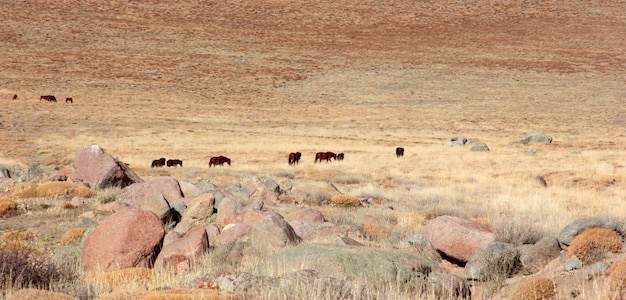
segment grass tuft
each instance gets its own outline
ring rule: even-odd
[[[591,228],[584,231],[573,239],[566,254],[566,258],[570,258],[572,255],[576,255],[580,260],[587,264],[595,262],[603,258],[609,251],[615,253],[620,251],[623,244],[621,236],[613,230],[602,228]]]

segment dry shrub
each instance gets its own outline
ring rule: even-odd
[[[0,217],[1,217],[9,213],[10,212],[15,211],[17,208],[17,204],[13,201],[6,198],[1,198],[0,201]]]
[[[128,283],[135,282],[147,286],[154,280],[154,271],[146,268],[129,268],[110,272],[93,272],[85,274],[84,278],[86,282],[99,285],[104,286],[106,290],[113,289],[113,290],[125,287]]]
[[[76,186],[73,191],[73,195],[79,197],[87,198],[93,195],[94,191],[91,189],[87,187],[83,186]]]
[[[339,194],[340,195],[333,195],[330,199],[330,204],[333,205],[344,207],[357,207],[361,205],[361,203],[359,199],[355,197],[347,195],[343,195]]]
[[[619,290],[626,289],[626,257],[620,261],[616,262],[611,265],[607,271],[607,274],[609,274],[609,288],[612,290]]]
[[[73,228],[75,229],[71,229],[64,233],[60,240],[59,245],[62,246],[73,244],[78,241],[80,240],[80,239],[84,234],[86,230],[86,228]]]
[[[36,188],[36,195],[39,197],[51,197],[51,198],[63,196],[68,196],[72,194],[74,189],[74,185],[70,182],[64,181],[54,181],[52,182],[47,182],[42,184]]]
[[[36,182],[32,182],[20,183],[14,186],[10,189],[10,191],[15,197],[20,198],[33,198],[37,196],[36,190],[37,186]]]
[[[21,288],[26,287],[46,289],[68,282],[75,278],[75,274],[68,269],[61,268],[55,265],[52,260],[40,253],[27,248],[13,247],[9,246],[7,247],[0,247],[0,289],[4,290]]]
[[[604,257],[607,251],[618,252],[622,249],[622,239],[620,235],[613,230],[602,228],[590,228],[577,235],[572,241],[567,251],[566,258],[570,258],[572,255],[576,255],[579,259],[585,263],[592,263]]]
[[[538,222],[536,222],[529,218],[518,218],[514,219],[508,219],[496,221],[492,225],[496,232],[496,240],[512,244],[517,246],[525,244],[534,244],[540,240],[545,235]]]
[[[555,283],[551,279],[544,277],[536,277],[527,280],[521,283],[514,292],[511,296],[510,300],[537,300],[546,299],[551,297],[555,295]]]
[[[372,239],[375,239],[387,236],[388,233],[386,229],[379,225],[375,223],[365,223],[362,225],[362,229],[366,236],[367,236]]]

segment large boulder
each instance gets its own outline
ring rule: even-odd
[[[206,230],[203,226],[196,226],[190,230],[182,237],[164,246],[157,258],[155,262],[155,269],[172,270],[179,274],[186,273],[190,268],[192,262],[208,252],[209,246],[209,242]]]
[[[426,235],[429,241],[434,247],[445,255],[461,262],[466,262],[488,244],[495,240],[495,234],[493,230],[490,226],[460,218],[451,216],[441,216],[432,220],[427,229]]]
[[[85,239],[82,254],[82,272],[112,271],[134,267],[151,267],[165,234],[161,220],[154,214],[148,211],[130,208],[124,208],[105,218]]]
[[[75,181],[81,181],[87,183],[94,189],[102,189],[108,187],[125,187],[134,183],[143,182],[143,179],[141,178],[124,163],[120,161],[108,154],[98,145],[82,146],[77,152],[74,164],[74,172],[70,177]]]
[[[134,183],[119,191],[116,197],[116,203],[121,205],[148,210],[154,212],[161,220],[166,221],[170,219],[172,213],[171,208],[172,204],[183,200],[184,198],[177,180],[171,177],[161,177],[148,182]]]
[[[517,247],[520,252],[520,261],[522,269],[527,274],[539,272],[550,261],[559,256],[561,249],[555,236],[546,236],[534,244],[521,245]]]
[[[526,145],[532,143],[536,143],[547,144],[552,143],[552,137],[543,133],[539,132],[532,132],[527,134],[526,134],[524,138],[511,141],[510,143],[511,145],[520,144]]]
[[[577,235],[581,233],[587,229],[600,227],[612,230],[616,230],[618,224],[610,220],[603,218],[591,218],[589,219],[580,219],[573,222],[564,227],[559,234],[557,238],[558,242],[562,249],[566,249],[570,245],[572,241]]]
[[[280,214],[275,213],[264,217],[253,226],[250,235],[250,239],[252,247],[261,253],[272,253],[288,246],[294,246],[300,243],[302,240],[295,232],[293,228],[288,224]]]

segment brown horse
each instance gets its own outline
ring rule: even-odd
[[[338,161],[342,161],[344,158],[344,153],[340,153],[338,154],[337,155],[336,160]]]
[[[219,156],[215,157],[211,157],[209,161],[209,167],[218,165],[223,166],[224,164],[225,163],[229,165],[230,167],[231,163],[231,160],[228,158],[224,156]]]
[[[404,154],[404,148],[400,147],[397,147],[396,150],[396,156],[398,157],[402,157]]]
[[[44,95],[40,97],[40,101],[42,100],[46,100],[50,102],[57,102],[57,100],[55,96],[51,95]]]
[[[288,159],[289,165],[294,165],[298,164],[301,157],[301,153],[299,152],[295,152],[297,153],[290,153]]]
[[[183,164],[182,160],[176,159],[171,159],[166,161],[168,162],[166,163],[167,167],[173,167],[178,166],[182,167],[183,165]]]
[[[151,168],[157,167],[161,167],[165,166],[166,162],[166,159],[164,158],[159,158],[161,159],[154,160],[152,161]]]
[[[73,99],[70,97],[68,98],[66,98],[65,102],[67,103],[70,102],[68,103],[73,103]]]
[[[332,152],[320,152],[316,153],[315,161],[313,162],[317,163],[318,161],[320,162],[323,160],[327,160],[325,161],[330,162],[334,157],[335,161],[337,158],[336,154]]]
[[[12,100],[17,100],[18,97],[17,94],[14,94],[12,98]]]

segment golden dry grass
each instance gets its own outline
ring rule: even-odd
[[[4,198],[0,198],[0,217],[1,217],[8,213],[12,211],[15,211],[17,207],[17,203],[16,202],[9,199]]]
[[[609,268],[606,273],[609,274],[609,287],[611,290],[622,291],[626,288],[626,257],[620,261],[613,263]]]
[[[63,234],[59,243],[60,246],[68,245],[72,244],[76,244],[84,234],[86,230],[86,228],[74,228],[67,231]]]

